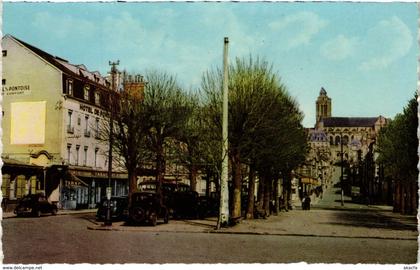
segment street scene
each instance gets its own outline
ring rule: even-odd
[[[295,263],[303,261],[310,263],[338,263],[353,264],[362,263],[377,264],[414,264],[417,260],[417,220],[415,216],[403,216],[393,213],[391,207],[377,206],[370,206],[348,203],[342,208],[338,201],[340,196],[335,194],[337,188],[332,188],[325,192],[324,199],[314,204],[310,211],[304,211],[299,207],[288,212],[282,212],[265,220],[247,220],[233,227],[216,230],[216,218],[208,218],[200,220],[172,220],[167,224],[160,224],[156,227],[144,226],[127,226],[122,222],[115,222],[111,228],[105,227],[96,222],[94,213],[79,211],[75,213],[66,213],[56,216],[43,216],[39,219],[29,218],[22,219],[11,216],[3,221],[4,264],[79,263],[267,263]],[[28,226],[32,228],[31,232],[27,231]],[[357,251],[362,249],[363,256]]]
[[[310,264],[398,265],[405,270],[417,269],[418,251],[418,91],[418,6],[414,3],[238,3],[234,2],[156,3],[151,2],[105,3],[21,3],[5,2],[4,6],[2,46],[2,248],[4,265],[13,265],[87,264],[291,264],[303,262]]]

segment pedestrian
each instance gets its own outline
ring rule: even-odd
[[[310,210],[310,208],[311,200],[309,196],[307,194],[305,202],[306,204],[306,210]]]
[[[311,200],[309,196],[305,193],[303,198],[302,201],[302,209],[305,210],[310,210],[310,204]]]

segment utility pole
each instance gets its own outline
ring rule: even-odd
[[[108,99],[109,105],[108,103],[109,113],[109,141],[108,164],[108,185],[106,193],[107,199],[107,208],[105,220],[104,225],[107,226],[112,226],[111,213],[111,193],[112,187],[111,189],[112,169],[112,158],[113,136],[113,123],[114,103],[113,94],[114,96],[116,86],[115,83],[115,77],[117,73],[117,69],[116,66],[119,65],[119,59],[115,62],[108,61],[111,68],[111,91],[109,91]]]
[[[228,180],[228,44],[229,42],[228,37],[224,37],[223,64],[223,114],[222,133],[222,137],[223,142],[222,147],[222,168],[220,188],[220,203],[219,216],[217,225],[217,229],[220,229],[221,226],[227,226],[229,219],[229,203]]]
[[[340,137],[341,159],[341,179],[340,183],[341,189],[341,206],[344,206],[344,198],[343,181],[343,163],[343,138],[342,133],[340,133]]]

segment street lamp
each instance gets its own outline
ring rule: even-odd
[[[106,214],[104,224],[106,226],[112,226],[111,213],[111,194],[112,164],[112,158],[113,136],[113,112],[114,108],[113,103],[113,96],[115,89],[115,76],[117,72],[116,66],[119,65],[119,59],[115,62],[108,61],[111,66],[111,90],[108,95],[109,109],[110,112],[109,117],[109,142],[108,175],[108,186],[106,190],[107,203]]]

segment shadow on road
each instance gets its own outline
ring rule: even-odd
[[[377,228],[381,229],[398,230],[406,230],[417,231],[417,220],[415,216],[403,216],[393,217],[382,214],[375,211],[368,211],[370,210],[363,211],[357,210],[359,211],[338,211],[334,213],[336,222],[328,223],[330,224],[357,227]]]

